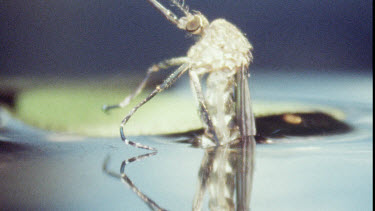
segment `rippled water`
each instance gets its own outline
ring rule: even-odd
[[[252,87],[254,99],[287,100],[331,106],[343,110],[347,117],[346,122],[355,128],[351,133],[339,135],[312,137],[291,137],[275,140],[273,144],[256,145],[254,180],[250,204],[251,210],[372,210],[372,184],[373,153],[372,130],[372,80],[367,76],[337,75],[338,74],[281,75],[271,82],[268,75],[256,74],[257,82]],[[31,128],[3,113],[1,117],[4,125],[0,129],[0,188],[0,208],[42,209],[111,210],[148,210],[147,205],[129,188],[129,184],[111,176],[103,170],[106,158],[110,157],[107,167],[108,171],[119,174],[122,161],[148,152],[126,146],[117,138],[103,138],[81,137],[54,133]],[[198,203],[196,198],[203,186],[204,176],[211,177],[204,192],[205,196],[202,200],[203,210],[207,210],[212,201],[226,195],[210,194],[210,190],[222,190],[236,184],[221,184],[219,171],[206,172],[210,158],[212,166],[219,166],[214,162],[225,163],[226,177],[236,177],[236,172],[241,151],[221,149],[215,151],[190,147],[190,145],[177,143],[177,139],[172,137],[138,136],[130,139],[155,147],[159,150],[157,154],[128,165],[125,171],[128,179],[151,200],[163,208],[169,210],[191,210],[193,205]],[[233,201],[227,200],[225,205],[238,204],[239,199],[234,197]]]

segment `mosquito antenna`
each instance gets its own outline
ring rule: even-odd
[[[172,4],[176,6],[179,9],[186,15],[190,14],[189,13],[189,9],[187,5],[185,5],[185,0],[170,0]]]

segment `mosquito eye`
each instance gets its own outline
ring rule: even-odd
[[[201,22],[199,17],[195,16],[192,20],[188,22],[186,26],[186,30],[189,32],[193,32],[197,30],[201,27]]]

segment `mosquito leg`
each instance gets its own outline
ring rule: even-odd
[[[140,107],[146,103],[155,96],[155,95],[171,86],[189,67],[189,65],[187,64],[183,64],[168,77],[161,85],[157,86],[155,90],[147,97],[131,110],[127,116],[122,120],[120,127],[120,132],[122,140],[127,144],[131,145],[135,147],[140,148],[156,151],[157,150],[153,148],[148,146],[133,142],[129,140],[125,137],[123,129],[125,125],[131,117]]]
[[[120,168],[120,173],[123,174],[124,174],[126,165],[133,162],[140,161],[146,158],[153,156],[157,154],[156,150],[155,152],[151,152],[151,153],[144,154],[134,157],[131,158],[123,161]]]
[[[152,74],[161,70],[171,68],[169,67],[180,65],[187,62],[188,57],[177,57],[160,62],[149,67],[147,73],[145,77],[134,92],[128,96],[122,101],[118,104],[110,105],[103,105],[102,109],[105,113],[112,109],[117,108],[123,108],[128,105],[133,98],[140,94],[145,87]]]
[[[190,71],[189,73],[191,82],[192,84],[193,92],[196,94],[199,104],[201,118],[204,121],[208,128],[209,133],[212,134],[213,138],[217,145],[220,145],[219,141],[216,134],[213,124],[205,103],[205,98],[203,94],[201,85],[199,77],[194,71]]]
[[[110,158],[108,155],[104,161],[102,168],[104,172],[110,176],[121,180],[124,184],[128,185],[133,192],[141,199],[143,200],[146,205],[150,207],[151,210],[165,210],[165,209],[161,207],[154,201],[146,195],[138,188],[136,186],[124,172],[124,167],[125,167],[124,163],[128,163],[141,160],[147,157],[149,157],[154,155],[158,152],[154,152],[150,153],[131,158],[127,160],[122,162],[120,174],[108,170],[108,166]]]
[[[218,147],[215,147],[213,151],[206,150],[203,159],[201,163],[201,166],[199,170],[199,181],[197,190],[194,197],[193,204],[193,211],[201,210],[201,206],[203,201],[204,195],[206,191],[212,172],[214,168],[213,165],[217,151]]]

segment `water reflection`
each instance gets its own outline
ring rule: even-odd
[[[192,210],[201,210],[204,205],[205,194],[208,192],[208,206],[210,210],[249,210],[252,186],[254,165],[255,139],[252,135],[248,137],[243,137],[242,140],[234,144],[214,147],[204,149],[205,151],[198,174],[198,184],[192,205]],[[103,164],[103,171],[111,176],[121,180],[124,183],[152,210],[166,210],[140,190],[125,173],[125,168],[127,164],[137,161],[140,161],[148,157],[156,155],[156,151],[128,159],[123,161],[119,173],[112,172],[108,169],[109,157],[106,158]]]
[[[303,137],[347,133],[353,129],[344,122],[338,120],[328,114],[317,112],[310,113],[285,113],[260,117],[256,118],[256,122],[258,133],[262,136],[245,136],[236,142],[228,145],[206,148],[204,149],[204,154],[198,174],[198,184],[192,204],[192,210],[201,210],[207,207],[211,210],[250,210],[250,203],[253,180],[255,143],[269,143],[273,142],[268,138],[276,138],[294,136]],[[125,166],[130,163],[144,159],[157,154],[154,152],[131,158],[122,162],[120,173],[109,172],[107,168],[108,162],[108,158],[104,163],[103,169],[108,174],[119,179],[126,184],[153,210],[164,210],[154,201],[147,196],[133,184],[129,177],[125,173]],[[173,135],[174,137],[185,136],[189,139],[178,142],[182,143],[188,143],[201,150],[199,140],[193,138],[203,135],[203,129],[182,134]],[[205,198],[206,194],[208,197],[208,206]]]
[[[243,137],[243,140],[235,145],[229,145],[206,149],[199,172],[199,181],[197,190],[193,202],[193,210],[201,210],[205,193],[208,190],[209,202],[209,210],[249,210],[252,186],[254,165],[254,158],[255,140],[253,136]]]
[[[125,173],[125,166],[130,163],[137,161],[140,161],[146,158],[157,154],[157,152],[151,152],[153,153],[149,153],[145,154],[125,160],[121,163],[120,173],[116,173],[109,170],[108,169],[108,165],[110,157],[108,155],[103,164],[103,171],[108,174],[108,175],[119,179],[131,189],[139,198],[143,200],[148,207],[152,210],[167,210],[161,207],[155,202],[141,191],[132,181]]]

